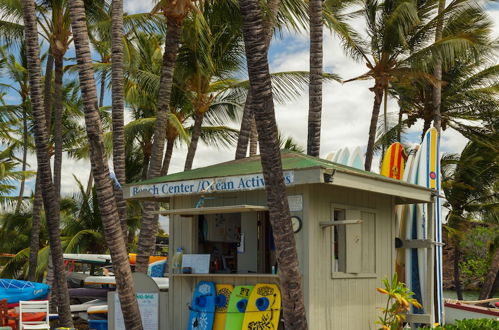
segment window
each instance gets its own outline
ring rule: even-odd
[[[332,244],[332,267],[333,277],[368,276],[375,275],[376,241],[376,215],[374,211],[370,210],[368,211],[333,205],[332,210],[332,220],[339,223],[332,226],[331,234]],[[362,220],[362,223],[348,222],[351,220]]]

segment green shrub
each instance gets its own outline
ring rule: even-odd
[[[441,327],[441,326],[433,328],[434,329],[457,330],[490,330],[499,329],[499,321],[491,319],[465,319],[463,320],[458,320],[455,324],[451,324]],[[431,329],[429,328],[422,328],[425,329]]]

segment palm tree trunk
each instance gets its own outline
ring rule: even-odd
[[[487,299],[492,296],[493,292],[494,284],[496,280],[497,276],[499,272],[499,248],[496,248],[495,253],[493,258],[489,269],[486,276],[485,282],[482,287],[480,292],[479,299],[480,300]]]
[[[35,141],[37,153],[37,159],[44,205],[49,234],[50,249],[52,254],[55,269],[55,273],[62,275],[55,278],[59,289],[57,293],[58,297],[58,309],[60,325],[64,327],[72,327],[72,322],[69,297],[66,280],[64,273],[64,269],[62,249],[60,238],[59,226],[60,222],[59,207],[58,201],[52,179],[48,149],[48,136],[41,82],[41,70],[40,63],[37,25],[34,0],[22,0],[23,16],[25,31],[25,37],[32,109],[34,121]]]
[[[251,128],[249,152],[249,156],[251,157],[257,154],[258,140],[258,134],[256,126],[256,122],[254,116],[251,117],[253,117],[251,121]]]
[[[250,84],[253,92],[254,110],[257,126],[261,152],[261,159],[269,209],[270,220],[276,245],[276,252],[280,273],[280,285],[283,295],[283,311],[286,329],[307,329],[307,325],[303,294],[301,287],[301,275],[299,270],[298,259],[293,231],[291,226],[289,208],[286,196],[286,188],[284,183],[273,101],[271,80],[268,66],[267,49],[265,42],[261,37],[265,32],[258,0],[240,0],[240,5],[243,24],[243,31]]]
[[[28,142],[28,122],[26,104],[26,100],[23,100],[23,145],[22,168],[22,172],[26,171],[27,165]],[[18,213],[22,204],[25,187],[25,178],[23,175],[20,185],[19,193],[15,210],[15,213]]]
[[[199,111],[195,113],[195,119],[192,133],[185,164],[184,171],[192,169],[192,165],[197,148],[199,140],[201,134],[202,124],[204,117],[204,112],[199,112]]]
[[[246,157],[248,148],[248,143],[250,138],[251,132],[251,123],[253,116],[252,111],[250,107],[251,103],[251,86],[247,95],[243,112],[243,116],[241,122],[236,149],[235,159],[241,159]]]
[[[175,66],[179,44],[181,29],[181,23],[173,19],[168,21],[167,31],[160,84],[158,96],[157,108],[157,112],[151,156],[149,163],[148,178],[153,178],[160,175],[163,161],[163,156],[169,107],[173,78],[173,73]],[[158,210],[159,206],[154,202],[144,202],[144,211],[141,223],[137,253],[136,267],[135,270],[139,272],[147,272],[149,257],[153,251],[154,245],[154,236],[156,232],[158,218],[157,214],[150,214],[149,212]]]
[[[459,300],[463,300],[463,296],[460,278],[460,264],[461,252],[459,246],[459,242],[456,240],[454,243],[454,258],[453,262],[454,270],[454,283],[458,301]]]
[[[100,114],[97,105],[97,92],[89,44],[84,5],[83,0],[71,0],[70,8],[71,23],[75,46],[80,83],[84,106],[86,129],[88,138],[92,171],[95,179],[96,194],[101,215],[106,241],[111,254],[118,292],[125,323],[126,329],[142,329],[140,314],[133,284],[131,268],[129,264],[125,238],[122,231],[107,160],[103,139],[103,133]]]
[[[442,119],[441,114],[441,107],[442,87],[441,83],[442,77],[442,66],[441,61],[437,59],[434,69],[434,75],[437,82],[436,86],[433,86],[432,102],[433,108],[433,116],[434,126],[440,134],[441,128],[441,123]],[[441,15],[443,16],[438,18],[437,23],[435,34],[435,42],[439,41],[442,37],[443,26],[444,22],[443,12],[445,8],[445,0],[439,0],[439,3],[437,15]]]
[[[248,148],[248,143],[250,138],[252,126],[251,122],[254,117],[253,113],[252,106],[253,101],[251,95],[252,95],[251,86],[250,87],[246,99],[244,108],[243,112],[243,116],[237,142],[236,152],[235,159],[245,158],[247,154]],[[268,52],[268,48],[270,44],[272,37],[274,25],[274,19],[278,12],[279,8],[280,0],[268,0],[267,5],[269,9],[270,14],[272,15],[270,19],[264,22],[264,42],[266,47],[265,51]]]
[[[167,175],[169,168],[170,163],[173,151],[174,144],[174,140],[167,140],[167,143],[166,150],[160,175],[163,176]]]
[[[124,82],[123,59],[123,0],[113,0],[112,3],[112,106],[113,146],[113,162],[114,172],[119,183],[122,185],[126,183],[125,170],[125,153],[124,130]],[[127,238],[126,203],[123,197],[123,191],[121,187],[115,187],[115,194],[118,210],[120,217],[123,236]]]
[[[86,192],[85,192],[87,196],[90,196],[92,191],[93,183],[93,175],[91,169],[90,171],[87,183]]]
[[[54,107],[54,184],[57,197],[60,198],[61,188],[62,155],[62,133],[63,127],[62,123],[63,103],[62,87],[63,83],[63,54],[57,54],[54,56],[55,66],[54,97],[55,98]]]
[[[28,275],[28,281],[36,281],[36,271],[38,258],[39,244],[40,236],[39,238],[41,223],[42,199],[42,193],[38,176],[37,177],[35,187],[35,193],[33,205],[33,209],[31,229],[30,238],[30,247]]]
[[[100,108],[104,105],[105,87],[106,74],[104,70],[101,74],[100,85],[99,103],[99,108]]]
[[[51,121],[52,109],[52,79],[54,63],[54,59],[52,55],[52,51],[49,47],[46,65],[45,75],[44,88],[44,98],[45,116],[47,127],[48,132],[50,132]]]
[[[323,60],[323,33],[322,10],[322,0],[309,0],[310,32],[310,73],[309,96],[308,132],[307,145],[307,154],[318,158],[320,150],[321,117],[322,107],[322,82]]]
[[[374,146],[376,134],[376,129],[379,116],[380,109],[383,97],[383,88],[374,87],[374,91],[375,95],[373,107],[371,120],[370,124],[368,141],[366,154],[365,165],[365,170],[370,172],[372,163],[374,151]],[[375,84],[378,85],[378,83]]]

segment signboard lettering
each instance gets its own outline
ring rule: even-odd
[[[182,181],[161,183],[145,185],[131,186],[130,189],[130,196],[134,196],[145,191],[154,196],[165,196],[182,195],[197,194],[217,192],[240,191],[248,190],[265,189],[265,182],[263,174],[253,174],[251,175],[226,177],[220,178],[212,178],[193,180]],[[294,171],[288,171],[283,173],[284,179],[286,185],[292,185],[294,182]]]

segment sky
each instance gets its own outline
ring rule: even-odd
[[[360,146],[365,150],[374,94],[368,90],[373,85],[373,81],[342,83],[335,82],[325,84],[323,88],[323,108],[321,138],[321,157],[342,147],[353,147]],[[306,33],[299,34],[287,32],[282,37],[273,39],[269,53],[270,72],[278,72],[295,70],[308,71],[309,65],[309,41]],[[279,129],[284,135],[291,137],[302,146],[306,148],[308,104],[308,91],[306,90],[292,102],[276,105],[275,113]],[[365,65],[357,63],[345,56],[338,40],[326,29],[324,35],[324,71],[336,73],[346,80],[365,72]],[[72,194],[77,190],[73,175],[86,185],[90,169],[88,161],[78,161],[63,157],[62,194]],[[194,160],[194,167],[201,167],[234,159],[235,147],[220,150],[206,146],[201,142]],[[467,140],[456,131],[449,129],[442,133],[442,152],[460,153]],[[125,12],[134,13],[151,11],[154,0],[125,0]],[[185,144],[174,151],[169,173],[182,171],[185,162],[186,148]],[[407,143],[418,143],[420,138],[422,123],[418,123],[407,130]],[[495,23],[494,35],[499,38],[499,4],[489,8],[489,12]],[[30,155],[29,159],[32,169],[36,169],[36,160],[34,155]],[[389,112],[398,110],[395,102],[389,102]],[[35,186],[31,180],[27,193]],[[376,159],[373,168],[380,161]]]

